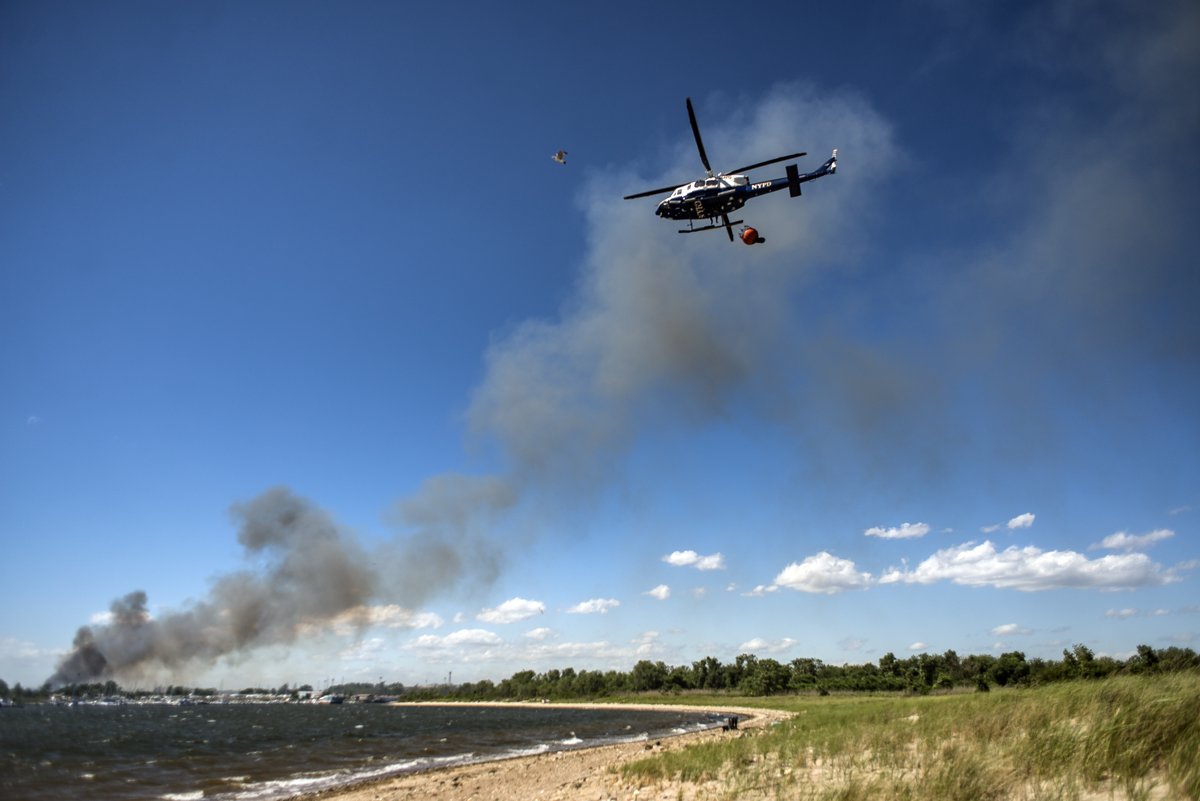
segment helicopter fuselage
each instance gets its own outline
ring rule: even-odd
[[[787,177],[766,181],[751,183],[746,175],[733,174],[703,179],[676,188],[669,197],[660,202],[655,212],[657,216],[667,219],[682,220],[699,220],[716,218],[742,208],[750,198],[789,187],[789,181]]]

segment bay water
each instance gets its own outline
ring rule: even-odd
[[[392,706],[380,704],[223,704],[178,706],[164,705],[40,705],[0,708],[0,799],[39,801],[86,798],[98,801],[202,801],[271,801],[408,772],[523,755],[667,736],[722,725],[724,717],[702,710],[679,712],[645,709],[494,706]]]

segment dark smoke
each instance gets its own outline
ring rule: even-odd
[[[274,488],[245,503],[234,504],[230,512],[239,525],[238,539],[252,567],[218,578],[207,599],[157,619],[148,610],[146,593],[138,590],[112,602],[110,622],[79,628],[72,649],[49,680],[53,687],[115,677],[134,678],[159,670],[175,673],[197,664],[210,665],[219,658],[257,647],[289,643],[340,620],[363,626],[369,619],[363,608],[374,602],[414,605],[470,576],[486,584],[500,571],[501,553],[487,538],[489,522],[515,502],[513,489],[498,479],[447,475],[428,480],[415,497],[398,505],[395,523],[409,529],[408,536],[370,552],[320,508],[286,488]]]
[[[74,648],[50,679],[52,685],[85,682],[103,678],[136,676],[152,668],[179,669],[194,661],[208,662],[247,647],[292,642],[306,625],[322,622],[367,603],[375,594],[378,582],[366,553],[326,513],[284,488],[274,488],[248,502],[235,505],[230,512],[240,523],[238,537],[248,559],[262,559],[265,564],[261,571],[242,570],[218,579],[207,599],[183,611],[156,618],[149,613],[146,593],[135,591],[112,603],[110,623],[82,627],[75,637]]]

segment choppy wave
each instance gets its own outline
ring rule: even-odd
[[[77,797],[83,777],[91,801],[274,801],[420,771],[673,735],[718,726],[724,719],[702,711],[674,713],[655,710],[494,707],[386,707],[379,705],[308,706],[298,705],[213,705],[192,710],[121,707],[85,709],[59,708],[5,710],[2,795],[32,801],[63,801]]]

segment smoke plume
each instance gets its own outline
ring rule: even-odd
[[[79,629],[73,649],[50,680],[53,685],[82,682],[102,677],[138,675],[142,669],[158,667],[174,670],[196,660],[207,662],[248,647],[292,642],[306,625],[322,622],[367,603],[374,595],[378,581],[361,546],[324,512],[285,488],[273,488],[249,502],[233,505],[231,513],[240,523],[238,538],[248,560],[262,559],[262,570],[245,569],[222,577],[215,582],[209,597],[186,610],[155,619],[148,611],[146,593],[135,591],[113,602],[109,623]]]

